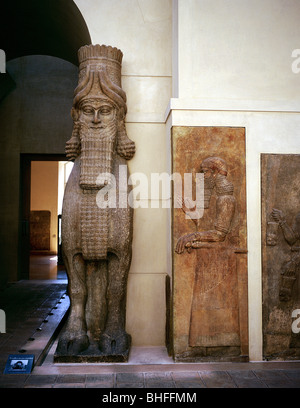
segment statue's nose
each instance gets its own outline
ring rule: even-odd
[[[94,112],[93,123],[94,123],[96,124],[101,122],[100,118],[98,114],[98,112],[96,109]]]

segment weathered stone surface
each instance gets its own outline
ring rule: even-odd
[[[75,91],[72,113],[74,124],[72,136],[66,145],[67,158],[75,161],[65,192],[62,215],[62,252],[69,279],[70,313],[66,326],[59,340],[54,361],[125,361],[129,352],[132,337],[125,332],[126,298],[127,278],[131,261],[131,254],[133,211],[127,204],[127,181],[128,175],[126,161],[134,157],[135,145],[127,136],[125,127],[126,103],[126,96],[121,87],[121,72],[122,52],[118,49],[102,45],[83,46],[79,51],[79,83]],[[118,179],[120,166],[125,169],[125,182]],[[115,198],[114,202],[107,200],[111,197]],[[119,200],[121,192],[123,198]]]
[[[43,211],[30,211],[30,250],[50,250],[50,227],[51,215],[50,211],[46,211],[42,210]]]
[[[186,214],[179,208],[173,208],[173,236],[174,248],[173,271],[173,351],[176,361],[227,360],[246,359],[248,354],[247,285],[246,195],[245,188],[245,132],[243,128],[201,127],[172,127],[173,151],[173,173],[180,173],[183,179],[185,173],[204,173],[204,212],[202,218],[193,220],[187,215],[192,212],[186,210]]]
[[[300,359],[300,334],[293,332],[292,327],[293,322],[297,316],[292,316],[293,311],[300,309],[300,281],[299,277],[300,265],[300,203],[299,199],[300,189],[300,155],[286,154],[263,154],[261,160],[262,180],[262,251],[263,315],[263,354],[265,359]]]

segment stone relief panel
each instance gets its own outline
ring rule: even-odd
[[[30,211],[30,250],[50,250],[50,236],[51,216],[51,212],[47,210],[42,210],[38,211]]]
[[[262,154],[261,160],[262,182],[262,269],[263,295],[263,354],[265,359],[300,359],[300,330],[295,323],[295,319],[300,313],[300,281],[299,277],[300,263],[300,155],[284,154]]]
[[[245,129],[225,127],[173,127],[172,132],[173,160],[173,173],[179,173],[184,180],[184,174],[192,173],[195,180],[202,174],[203,198],[202,212],[197,206],[187,205],[184,188],[182,190],[182,206],[173,206],[173,246],[174,250],[173,261],[173,353],[176,361],[198,361],[247,360],[248,353],[247,286],[247,250],[246,217],[245,162]],[[192,201],[197,201],[194,193]]]

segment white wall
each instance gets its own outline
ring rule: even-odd
[[[294,0],[178,0],[178,28],[180,33],[178,41],[179,61],[178,59],[179,73],[178,78],[179,94],[174,96],[182,98],[235,99],[239,100],[278,101],[299,103],[299,79],[291,70],[292,59],[291,54],[293,50],[299,48],[300,28],[299,20],[300,12],[300,1]]]

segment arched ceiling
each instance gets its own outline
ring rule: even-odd
[[[0,48],[5,51],[7,61],[16,58],[29,55],[47,55],[61,58],[78,66],[77,53],[78,49],[83,45],[90,44],[91,40],[87,26],[79,10],[73,0],[6,0],[0,8],[1,23],[0,26]]]

